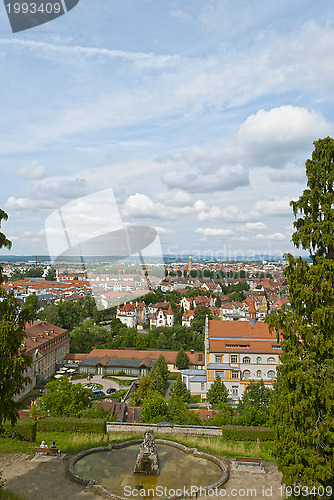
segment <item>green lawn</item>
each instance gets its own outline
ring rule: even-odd
[[[114,432],[107,434],[97,434],[93,433],[81,434],[76,434],[69,432],[37,432],[36,443],[31,443],[9,438],[0,438],[0,454],[17,453],[34,453],[34,448],[43,440],[49,445],[55,440],[57,445],[60,450],[68,454],[74,454],[83,449],[107,445],[111,442],[140,438],[143,436],[139,433],[128,433]],[[157,432],[155,436],[179,442],[190,447],[195,447],[202,451],[210,452],[217,455],[229,457],[240,455],[244,456],[259,457],[266,461],[274,461],[271,451],[272,446],[272,442],[252,442],[225,440],[219,436],[214,436],[210,437],[206,436],[176,435],[165,435]]]

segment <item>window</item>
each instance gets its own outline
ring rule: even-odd
[[[204,355],[200,354],[198,356],[198,361],[202,361],[203,360],[203,356]]]
[[[202,382],[201,385],[201,390],[204,390],[204,382]]]
[[[257,357],[256,360],[257,363],[260,364],[262,363],[262,358],[261,357]]]
[[[224,376],[224,371],[216,371],[215,373],[216,377],[219,376],[221,378],[225,377]]]
[[[268,378],[275,378],[275,374],[276,375],[274,370],[269,370],[267,374]]]
[[[258,370],[256,374],[257,377],[260,378],[262,377],[262,371],[260,370]]]
[[[226,344],[226,348],[249,348],[249,345],[242,345],[230,344]]]
[[[269,365],[270,364],[275,364],[275,358],[271,357],[269,357],[267,361]]]
[[[247,380],[251,378],[250,377],[251,374],[249,370],[244,370],[243,375],[243,379]]]
[[[231,355],[231,363],[237,363],[238,361],[238,356],[236,355]]]
[[[222,356],[216,356],[216,357],[215,360],[216,358],[216,363],[222,363]]]
[[[238,387],[236,386],[232,386],[232,396],[238,396]]]
[[[239,372],[237,371],[232,371],[232,378],[239,378]]]
[[[250,357],[247,356],[243,358],[243,363],[248,364],[250,364]]]

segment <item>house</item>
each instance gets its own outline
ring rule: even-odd
[[[182,318],[182,326],[185,326],[190,327],[191,325],[191,321],[193,320],[194,316],[194,310],[187,310],[183,313]]]
[[[205,365],[203,370],[181,370],[182,378],[192,395],[200,395],[204,398],[207,391],[218,374],[228,389],[232,404],[236,405],[251,382],[263,380],[266,386],[271,387],[276,375],[276,369],[280,362],[279,357],[282,351],[274,333],[270,333],[267,325],[263,322],[256,322],[254,314],[250,312],[250,321],[231,321],[207,320],[205,328]]]
[[[154,327],[165,326],[171,327],[174,323],[174,313],[171,307],[171,305],[169,305],[169,307],[167,311],[162,310],[162,309],[155,313],[153,313],[150,319],[150,328]]]
[[[56,373],[57,369],[63,365],[66,356],[69,352],[70,340],[67,330],[63,329],[45,321],[36,320],[31,324],[27,324],[25,328],[25,338],[21,345],[21,350],[32,357],[32,365],[27,369],[26,374],[32,380],[16,398],[20,399],[29,392],[36,386],[47,381],[47,379]]]
[[[134,305],[130,303],[127,303],[122,306],[118,305],[117,310],[116,317],[124,324],[128,327],[132,328],[136,327],[137,323],[137,317]]]
[[[183,308],[184,311],[188,311],[188,310],[192,309],[193,298],[189,297],[183,297],[180,302],[180,307]]]
[[[145,350],[131,350],[94,349],[81,360],[78,368],[80,373],[89,373],[93,375],[108,375],[118,373],[122,371],[128,375],[139,376],[149,373],[154,363],[162,353],[166,361],[169,371],[174,372],[178,371],[175,364],[178,351],[156,350],[147,351]],[[186,353],[189,359],[191,369],[197,369],[204,366],[204,353],[200,352],[188,351]]]

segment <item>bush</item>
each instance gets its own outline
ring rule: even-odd
[[[270,441],[274,438],[272,430],[270,428],[256,427],[250,427],[228,426],[222,426],[222,436],[224,440],[241,441]]]
[[[26,419],[24,420],[18,420],[13,428],[10,422],[5,422],[0,430],[1,436],[6,437],[11,437],[14,429],[16,433],[16,437],[22,440],[31,442],[35,442],[36,438],[37,425],[35,420],[30,419]]]
[[[37,428],[39,432],[62,432],[85,433],[106,433],[106,424],[104,419],[96,419],[74,418],[47,418],[43,419],[39,419],[37,424]]]

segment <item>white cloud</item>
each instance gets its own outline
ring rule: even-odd
[[[194,193],[198,193],[222,191],[230,191],[242,186],[249,185],[249,177],[247,169],[239,165],[236,166],[222,167],[215,173],[203,175],[201,172],[188,171],[184,173],[182,169],[169,171],[162,176],[162,181],[166,184],[168,188],[181,188],[186,191]]]
[[[175,232],[175,230],[170,229],[160,226],[153,226],[156,231],[160,234],[176,233]]]
[[[308,150],[315,137],[326,135],[332,132],[332,126],[326,122],[322,115],[316,112],[307,110],[306,108],[288,105],[274,108],[268,111],[261,109],[256,113],[249,116],[240,127],[236,140],[242,150],[244,161],[251,165],[259,166],[264,165],[268,165],[275,168],[282,168],[289,159],[302,151]]]
[[[240,228],[240,230],[247,231],[259,230],[263,230],[267,228],[267,227],[264,223],[260,222],[248,222]]]
[[[160,203],[154,203],[148,195],[137,193],[127,198],[122,208],[122,212],[123,216],[128,217],[136,217],[134,218],[149,217],[158,218],[163,217],[167,215],[167,211],[164,205]]]
[[[7,200],[5,204],[6,209],[11,210],[42,210],[42,211],[51,209],[55,208],[56,204],[53,200],[39,200],[27,198],[17,198],[11,195]]]
[[[267,234],[269,235],[264,235],[260,233],[256,235],[256,239],[265,240],[284,240],[287,238],[282,233],[278,232],[277,233]]]
[[[290,204],[291,199],[286,197],[284,198],[269,200],[261,200],[256,203],[256,210],[260,212],[263,215],[279,215],[292,214],[292,209],[289,204]]]
[[[196,232],[205,236],[229,236],[233,235],[233,231],[229,229],[215,228],[197,228],[195,232]]]
[[[38,179],[42,179],[46,177],[46,172],[45,167],[41,165],[36,161],[31,161],[33,162],[23,164],[23,165],[19,167],[18,172],[19,175],[24,178],[29,179],[35,180]]]

